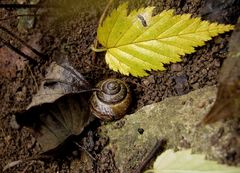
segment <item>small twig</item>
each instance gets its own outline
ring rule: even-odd
[[[13,18],[22,17],[31,16],[38,17],[36,16],[41,16],[41,14],[24,14],[20,15],[21,14],[17,15],[13,15],[8,17],[2,18],[0,18],[0,21],[9,20]]]
[[[142,173],[143,170],[155,155],[156,153],[160,148],[161,146],[162,148],[165,143],[165,141],[163,140],[158,140],[153,148],[144,160],[139,166],[133,173]]]
[[[38,56],[41,57],[45,57],[45,55],[34,48],[28,44],[16,35],[10,31],[6,28],[0,25],[0,29],[4,31],[11,36],[17,40],[29,49]]]
[[[75,94],[79,94],[88,92],[101,91],[102,91],[102,90],[95,88],[87,90],[76,91],[66,92],[68,93],[60,92],[53,93],[49,94],[51,93],[47,94],[37,94],[34,96],[40,96],[47,95],[45,96],[52,95],[50,96],[55,95],[62,95]]]
[[[0,42],[1,42],[9,48],[11,49],[21,56],[28,60],[29,60],[29,62],[34,64],[38,62],[36,59],[34,59],[26,54],[22,52],[22,51],[15,47],[7,41],[1,37],[0,38]]]
[[[0,4],[0,8],[17,8],[15,9],[24,8],[47,8],[45,7],[50,8],[55,8],[60,6],[54,5],[48,5],[48,6],[41,4]]]
[[[82,150],[87,153],[92,160],[96,161],[96,159],[83,147],[76,142],[73,143]]]
[[[4,172],[5,171],[8,169],[18,165],[22,163],[24,161],[22,160],[16,160],[18,161],[14,161],[9,163],[4,167],[2,171]]]
[[[8,163],[3,169],[2,171],[4,172],[5,171],[22,163],[25,162],[25,163],[30,161],[42,159],[46,159],[51,158],[50,156],[38,155],[37,156],[29,157],[31,158],[22,159]]]

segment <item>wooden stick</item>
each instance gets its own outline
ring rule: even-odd
[[[21,56],[27,59],[27,61],[28,59],[30,63],[36,64],[38,61],[27,55],[17,48],[15,47],[7,41],[1,37],[0,36],[0,41],[9,48],[14,51]]]
[[[35,17],[42,16],[41,14],[21,14],[23,15],[20,14],[18,15],[13,15],[8,17],[0,18],[0,21],[11,20],[9,19],[20,17],[26,17],[31,16]]]
[[[36,4],[0,4],[0,8],[13,8],[17,9],[22,8],[53,8],[60,7],[55,5],[50,5]]]
[[[40,57],[47,57],[45,55],[34,48],[28,44],[16,35],[10,31],[6,28],[0,25],[0,29],[2,30],[17,40],[29,49],[34,53]]]
[[[164,147],[164,145],[166,141],[164,140],[158,140],[153,148],[147,156],[139,166],[133,173],[142,173],[142,172],[147,165],[155,155],[158,150],[162,147]]]

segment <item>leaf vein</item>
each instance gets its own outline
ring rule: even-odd
[[[119,19],[119,15],[120,17],[121,13],[119,13],[116,20],[115,21],[109,34],[107,39],[106,43],[107,45],[109,40],[111,33],[112,35],[113,29],[114,28],[116,24]]]

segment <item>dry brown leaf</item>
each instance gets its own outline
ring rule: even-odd
[[[209,113],[204,117],[203,122],[204,123],[206,124],[215,122],[221,119],[224,119],[235,116],[240,116],[240,29],[240,23],[236,26],[236,30],[233,32],[230,43],[229,55],[227,59],[225,60],[220,72],[219,80],[219,84],[217,96],[216,101],[213,106]]]
[[[83,92],[90,89],[88,82],[84,78],[84,77],[66,62],[60,66],[56,63],[52,63],[47,74],[45,79],[42,83],[39,90],[35,96],[33,97],[32,101],[25,112],[17,116],[18,122],[23,122],[30,119],[33,119],[34,123],[29,126],[33,127],[37,135],[37,142],[41,145],[43,153],[55,150],[62,146],[68,139],[75,135],[79,135],[83,130],[93,119],[89,112],[88,99],[88,93]]]
[[[62,64],[61,66],[54,62],[50,65],[50,66],[46,75],[45,79],[41,84],[39,90],[36,95],[32,98],[32,102],[30,104],[27,109],[29,109],[32,107],[40,105],[46,103],[52,103],[58,99],[59,98],[67,94],[76,93],[83,90],[87,90],[90,89],[90,85],[88,83],[81,74],[68,64],[68,62]]]

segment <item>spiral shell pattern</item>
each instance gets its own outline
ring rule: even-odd
[[[130,90],[126,83],[118,79],[108,79],[98,83],[96,87],[101,90],[99,91],[95,91],[92,96],[90,100],[90,107],[92,114],[99,118],[99,119],[107,121],[116,120],[121,118],[125,115],[130,104],[132,99],[131,96]]]

